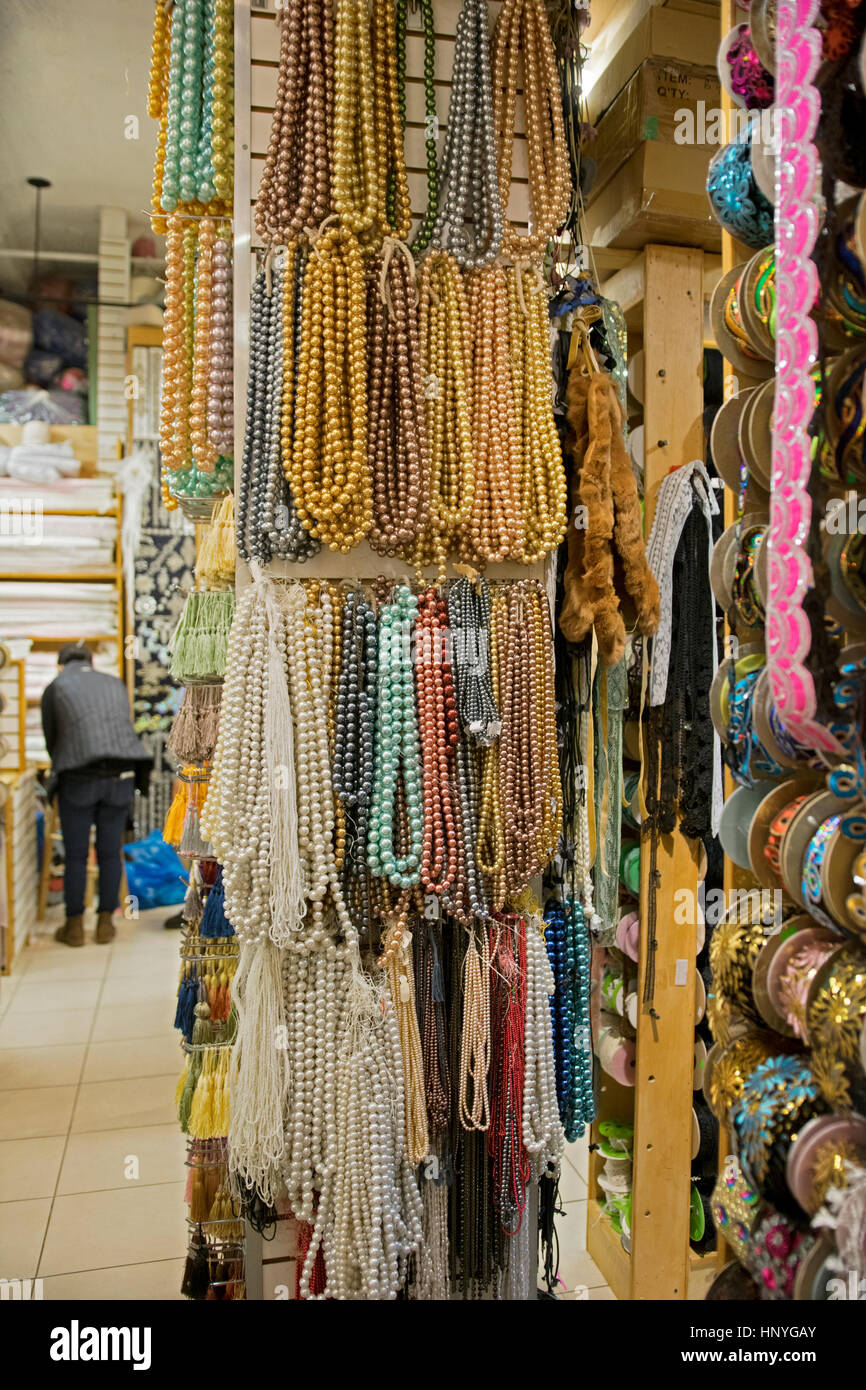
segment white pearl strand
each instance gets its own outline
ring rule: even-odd
[[[267,671],[267,619],[265,586],[256,583],[243,592],[237,606],[229,641],[219,731],[208,795],[201,816],[202,825],[222,865],[226,912],[241,942],[265,940],[270,924],[269,848],[270,842],[269,778],[264,740],[264,712]]]
[[[547,955],[539,918],[533,914],[526,917],[526,948],[527,974],[524,1081],[522,1127],[523,1143],[532,1163],[533,1173],[537,1179],[547,1168],[558,1172],[565,1146],[565,1136],[558,1109],[549,1000],[555,989],[554,977]]]

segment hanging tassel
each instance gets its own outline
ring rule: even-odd
[[[192,1300],[205,1300],[210,1286],[210,1269],[206,1244],[200,1224],[197,1229],[196,1237],[188,1252],[180,1293]]]
[[[205,902],[199,930],[202,937],[211,938],[222,938],[234,936],[233,929],[225,914],[224,888],[221,867],[215,881],[208,893]]]
[[[201,587],[225,586],[234,583],[236,555],[234,528],[234,497],[229,493],[215,510],[211,524],[206,528],[198,553],[195,570],[197,584]]]
[[[168,844],[176,848],[180,842],[186,810],[187,799],[186,789],[182,784],[175,793],[170,805],[163,829],[163,840]]]
[[[222,678],[225,673],[228,639],[234,611],[234,589],[219,590],[194,590],[189,595],[171,642],[172,654],[170,673],[178,681],[214,681]]]
[[[179,763],[203,763],[211,760],[217,743],[222,692],[222,684],[202,683],[187,686],[182,703],[174,722],[167,744],[167,749]]]
[[[232,1004],[227,1032],[231,1037],[233,1020],[238,1038],[232,1057],[229,1140],[233,1169],[241,1183],[255,1189],[266,1203],[273,1203],[283,1191],[282,1159],[286,1144],[284,1118],[289,1086],[286,1049],[273,1045],[286,1026],[281,954],[269,939],[244,945],[235,977]]]
[[[199,1222],[208,1219],[209,1208],[207,1202],[206,1186],[203,1171],[197,1167],[192,1170],[192,1188],[189,1203],[189,1216],[191,1220]]]
[[[192,862],[190,873],[190,881],[185,895],[182,913],[183,921],[191,926],[200,923],[203,913],[203,904],[199,884],[199,877],[196,863]]]

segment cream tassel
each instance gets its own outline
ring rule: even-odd
[[[229,1148],[231,1170],[242,1183],[257,1191],[264,1202],[272,1205],[283,1191],[281,1164],[285,1148],[285,1123],[290,1084],[280,953],[270,940],[244,944],[234,982],[234,1000],[238,1021],[231,1082]]]
[[[292,940],[305,913],[304,884],[298,838],[298,818],[293,721],[284,650],[285,644],[284,616],[279,608],[275,590],[270,581],[263,580],[268,626],[268,657],[265,714],[264,741],[269,782],[271,830],[269,856],[270,903],[270,937],[280,947]]]

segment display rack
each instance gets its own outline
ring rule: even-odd
[[[659,839],[656,908],[659,926],[652,1014],[642,1007],[638,1015],[636,1083],[626,1089],[601,1072],[598,1121],[634,1116],[633,1205],[631,1252],[626,1250],[600,1205],[598,1178],[601,1163],[595,1151],[590,1154],[586,1247],[618,1299],[687,1299],[691,1271],[706,1262],[690,1250],[688,1186],[671,1180],[671,1174],[688,1175],[691,1168],[695,975],[697,924],[690,913],[683,924],[675,910],[675,893],[686,889],[697,903],[698,850],[677,832]],[[660,484],[672,469],[702,456],[704,253],[699,249],[649,245],[642,254],[640,296],[644,347],[645,533],[649,534]],[[649,854],[644,852],[641,862],[639,1000],[643,995],[648,959]]]
[[[36,769],[31,767],[19,772],[0,771],[0,785],[4,790],[2,843],[6,892],[5,914],[0,945],[0,974],[7,975],[11,973],[15,956],[27,945],[31,928],[36,920],[37,906],[36,775]]]

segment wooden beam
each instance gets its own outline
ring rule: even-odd
[[[641,930],[635,1114],[634,1175],[632,1229],[632,1299],[637,1300],[685,1300],[688,1295],[689,1256],[689,1177],[691,1168],[696,925],[698,873],[697,852],[689,842],[677,832],[660,838],[657,855],[658,885],[656,889],[657,936],[653,957],[654,979],[651,1007],[643,1002],[651,952],[648,914],[651,862],[649,842],[644,840],[641,867]],[[647,362],[644,399],[646,529],[650,528],[660,485],[671,469],[702,456],[703,253],[699,250],[649,245],[645,251],[644,345]],[[693,912],[677,912],[677,892],[684,889],[692,893]]]

